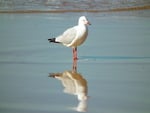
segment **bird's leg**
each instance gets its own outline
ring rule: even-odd
[[[78,60],[77,50],[77,46],[75,49],[75,59]]]
[[[73,48],[73,62],[75,59],[75,48]]]
[[[73,48],[73,60],[78,60],[77,55],[77,47]]]

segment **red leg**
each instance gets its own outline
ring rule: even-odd
[[[78,59],[77,56],[77,48],[73,48],[73,60],[77,60]]]
[[[75,52],[75,48],[72,49],[73,55],[73,59],[74,61],[74,57],[75,55],[74,56]]]

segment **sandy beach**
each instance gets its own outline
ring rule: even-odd
[[[150,36],[150,23],[149,10],[140,10],[142,11],[91,13],[86,12],[74,13],[52,13],[10,14],[0,14],[0,90],[1,94],[0,99],[0,112],[5,113],[25,113],[29,112],[36,113],[73,113],[77,112],[98,113],[149,113],[150,111],[149,104],[150,106],[150,92],[149,88],[150,84]],[[73,72],[72,54],[71,49],[57,44],[50,44],[47,40],[48,38],[56,36],[63,32],[66,28],[71,27],[77,24],[78,17],[82,15],[86,15],[92,24],[89,28],[89,34],[85,43],[78,48],[79,54],[79,59],[77,62],[77,68],[76,72]],[[49,77],[52,73],[57,75]]]

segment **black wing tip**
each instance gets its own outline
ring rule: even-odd
[[[55,42],[55,38],[49,38],[48,41],[51,42]]]
[[[61,42],[57,42],[56,39],[57,38],[49,38],[48,40],[51,44],[51,42],[55,43],[59,43]]]

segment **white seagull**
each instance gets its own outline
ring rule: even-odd
[[[78,25],[75,26],[70,28],[63,32],[64,33],[55,38],[51,38],[47,40],[50,42],[57,43],[63,44],[63,45],[68,47],[72,47],[73,51],[73,60],[77,60],[78,59],[77,56],[77,46],[81,45],[86,39],[88,34],[88,27],[86,26],[91,25],[87,18],[85,16],[81,16],[78,21]]]

